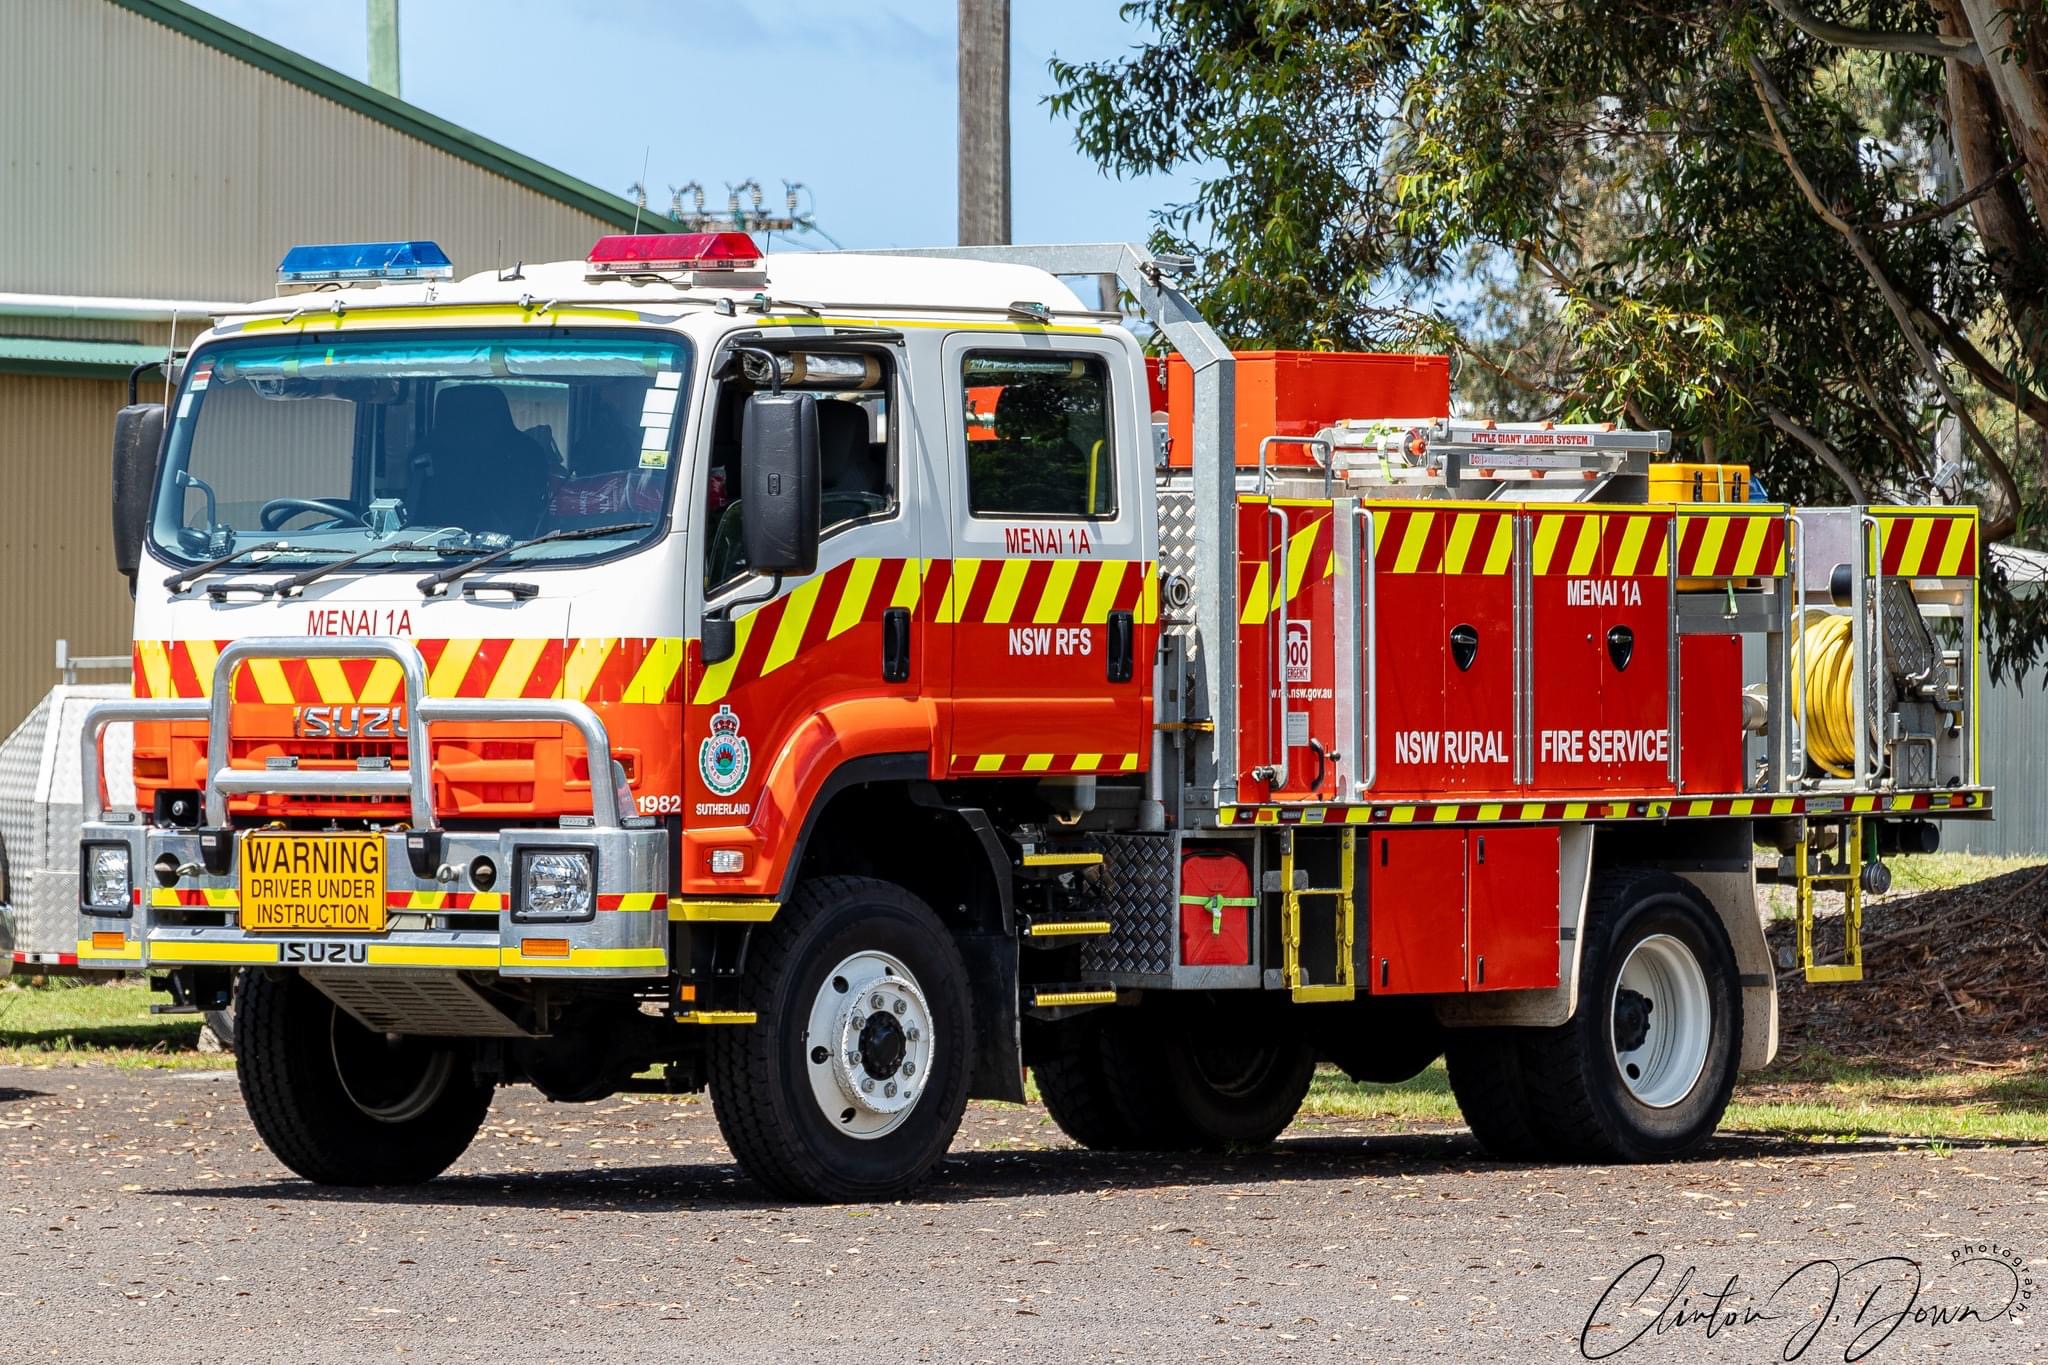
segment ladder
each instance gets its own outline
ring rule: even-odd
[[[1816,856],[1809,848],[1809,825],[1802,821],[1795,851],[1798,962],[1808,983],[1841,983],[1862,981],[1864,975],[1861,938],[1863,821],[1852,819],[1843,821],[1836,865],[1816,869]],[[1813,950],[1814,896],[1815,888],[1839,888],[1845,897],[1843,961],[1827,964],[1816,963]]]
[[[1335,887],[1316,888],[1297,885],[1295,830],[1282,831],[1278,875],[1282,925],[1283,979],[1294,1000],[1302,1003],[1351,1001],[1357,997],[1354,966],[1356,830],[1345,828],[1341,833],[1339,884]],[[1305,982],[1301,958],[1302,934],[1302,900],[1307,897],[1334,897],[1336,901],[1335,982],[1321,983]]]

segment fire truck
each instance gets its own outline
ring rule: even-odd
[[[177,1007],[236,1005],[240,1085],[256,1129],[284,1165],[318,1183],[426,1181],[465,1151],[500,1084],[528,1083],[555,1102],[704,1087],[739,1165],[781,1197],[877,1201],[910,1191],[946,1153],[970,1097],[1023,1101],[1028,1074],[1061,1129],[1094,1149],[1183,1149],[1267,1143],[1291,1122],[1320,1062],[1372,1083],[1409,1079],[1440,1059],[1478,1142],[1513,1159],[1657,1160],[1689,1152],[1716,1128],[1737,1074],[1775,1053],[1777,968],[1758,923],[1758,875],[1794,884],[1808,978],[1860,975],[1859,907],[1894,852],[1932,849],[1940,819],[1990,813],[1976,758],[1978,520],[1965,506],[1796,507],[1765,501],[1740,467],[1675,463],[1669,433],[1452,419],[1442,358],[1230,352],[1174,285],[1188,264],[1125,245],[766,255],[743,233],[607,236],[583,260],[456,275],[431,242],[294,247],[272,298],[223,315],[117,419],[112,503],[119,562],[136,595],[133,697],[99,703],[84,724],[79,966],[154,973]],[[110,809],[102,753],[110,725],[132,727],[132,788],[133,808]],[[1144,345],[1115,306],[1136,299]]]

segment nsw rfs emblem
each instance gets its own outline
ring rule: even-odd
[[[748,742],[740,733],[741,723],[729,705],[721,704],[710,722],[710,736],[701,743],[699,754],[700,771],[706,786],[715,794],[726,797],[738,790],[744,782],[750,769],[750,750]]]

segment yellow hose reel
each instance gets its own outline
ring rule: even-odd
[[[1838,778],[1852,777],[1856,748],[1854,724],[1856,678],[1854,664],[1852,618],[1819,608],[1807,608],[1790,641],[1792,668],[1792,715],[1805,717],[1805,752],[1821,769]]]

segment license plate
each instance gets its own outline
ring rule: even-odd
[[[375,834],[289,834],[255,833],[244,838],[239,846],[241,927],[248,932],[316,932],[377,933],[386,929],[385,841]]]

